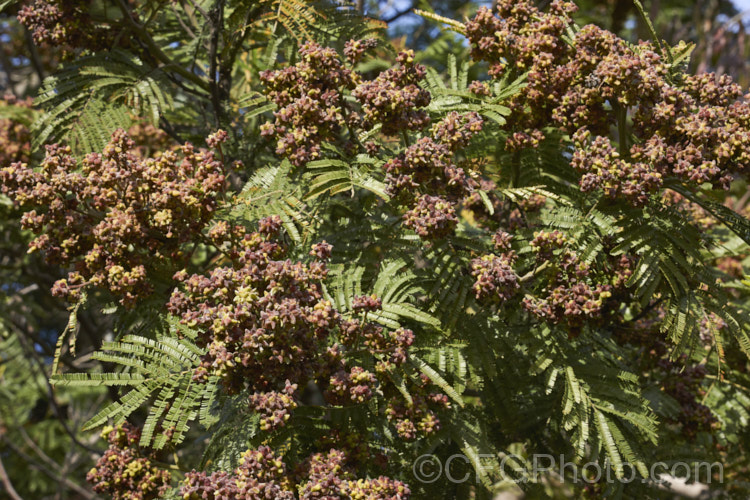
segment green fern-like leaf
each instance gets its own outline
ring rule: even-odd
[[[172,106],[172,96],[164,91],[171,87],[166,77],[160,70],[151,68],[135,57],[118,51],[81,58],[45,80],[35,103],[45,110],[35,124],[33,131],[35,149],[48,142],[65,141],[81,155],[93,151],[100,151],[109,140],[111,133],[118,128],[128,128],[133,122],[132,116],[146,117],[156,124],[164,111]]]
[[[63,386],[90,386],[103,385],[132,387],[118,401],[114,401],[102,409],[84,425],[88,430],[100,426],[112,419],[117,425],[149,401],[153,400],[148,409],[148,416],[144,425],[140,445],[161,449],[170,442],[177,443],[182,441],[189,429],[189,424],[197,418],[206,426],[216,423],[211,413],[216,396],[217,379],[213,378],[206,383],[193,381],[193,374],[200,361],[201,350],[186,338],[180,339],[159,335],[155,340],[129,334],[118,342],[108,342],[103,345],[102,351],[95,353],[94,359],[121,367],[122,371],[113,373],[69,374],[56,375],[51,379],[55,384]]]

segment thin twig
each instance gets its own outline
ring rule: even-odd
[[[190,28],[185,24],[175,6],[172,3],[171,7],[178,22],[183,29],[192,39],[196,39],[196,36]]]
[[[218,69],[219,67],[218,52],[219,41],[221,37],[223,28],[223,16],[224,0],[219,0],[212,11],[210,19],[211,29],[209,56],[209,83],[212,103],[217,127],[221,127],[223,116],[221,89],[219,79],[220,77]]]
[[[171,67],[174,71],[195,84],[204,90],[209,91],[209,84],[194,73],[192,73],[170,59],[155,42],[145,28],[135,21],[127,5],[124,0],[119,0],[118,3],[122,12],[124,17],[132,28],[149,49],[153,55],[168,67]]]
[[[199,12],[202,16],[208,20],[210,19],[210,17],[208,13],[193,0],[188,0],[195,10]]]
[[[44,71],[39,55],[38,51],[34,43],[32,36],[28,29],[24,26],[24,36],[26,43],[30,56],[30,61],[40,80],[40,84],[44,81],[45,77]]]
[[[644,21],[657,48],[659,53],[663,56],[666,55],[671,63],[675,62],[671,51],[668,47],[665,51],[653,25],[650,19],[643,6],[639,0],[633,0],[633,3]]]
[[[546,261],[538,267],[519,278],[520,283],[524,283],[528,281],[538,274],[543,271],[550,266],[550,261]]]
[[[382,19],[382,21],[388,24],[400,18],[405,15],[409,14],[413,12],[416,6],[413,2],[412,5],[406,9],[401,11],[397,11],[396,13],[385,19]]]
[[[59,472],[60,466],[45,453],[39,447],[28,434],[22,425],[17,427],[27,445],[34,451],[37,455],[41,459],[54,469]]]
[[[81,442],[67,424],[65,415],[62,412],[54,394],[54,390],[49,380],[46,372],[44,362],[40,358],[32,346],[30,349],[24,335],[18,335],[19,341],[21,342],[24,349],[30,356],[34,360],[38,370],[39,370],[46,385],[47,393],[50,402],[60,423],[65,431],[74,443],[89,452],[98,453],[98,450]]]
[[[90,491],[85,489],[79,485],[67,478],[59,475],[51,471],[40,464],[21,450],[11,441],[6,436],[2,436],[2,438],[9,447],[22,459],[28,463],[28,465],[42,472],[57,482],[61,482],[87,499],[92,499],[96,496]]]
[[[0,457],[0,478],[8,496],[15,500],[24,500],[18,494],[13,486],[7,473],[4,467],[1,456]]]

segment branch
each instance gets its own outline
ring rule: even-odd
[[[135,32],[146,45],[153,55],[168,67],[170,67],[177,73],[206,91],[210,91],[209,84],[202,79],[197,75],[187,70],[170,59],[155,42],[145,28],[135,21],[127,5],[124,0],[119,0],[118,4],[126,20]]]
[[[627,135],[627,107],[624,106],[615,99],[612,104],[617,120],[619,153],[622,158],[627,158],[629,153],[628,139]]]
[[[627,19],[629,12],[634,5],[632,0],[617,0],[611,15],[611,20],[610,29],[613,33],[618,34],[622,31],[624,24]]]
[[[402,11],[398,11],[394,14],[388,18],[381,20],[387,24],[389,24],[394,21],[407,14],[412,13],[416,6],[413,2],[412,5],[408,8]]]
[[[430,12],[418,9],[414,9],[414,13],[423,17],[446,25],[446,29],[456,32],[465,36],[466,32],[466,28],[464,24],[449,18]]]
[[[41,373],[46,385],[48,398],[55,412],[55,415],[65,431],[76,445],[92,453],[98,453],[98,450],[81,442],[72,430],[67,424],[65,414],[64,416],[56,400],[53,389],[46,372],[44,363],[40,358],[32,346],[30,348],[24,335],[19,333],[18,338],[24,349],[30,356],[33,360]]]
[[[28,29],[24,26],[24,36],[27,47],[29,51],[31,63],[38,76],[40,80],[40,85],[44,80],[45,76],[43,67],[39,57],[39,54],[35,45],[32,38],[31,34]]]
[[[178,22],[183,29],[192,39],[196,39],[196,36],[190,28],[184,23],[175,6],[172,3],[171,7]]]
[[[664,473],[658,475],[656,481],[650,481],[649,485],[661,490],[676,494],[687,498],[700,499],[706,499],[715,498],[721,496],[718,492],[712,492],[707,484],[697,482],[688,484],[687,480]]]
[[[211,100],[217,124],[217,127],[221,127],[223,115],[221,88],[218,72],[219,63],[218,58],[218,47],[223,28],[223,20],[224,0],[219,0],[212,11],[210,19],[211,29],[209,56],[210,69],[209,70]]]
[[[550,261],[546,261],[538,267],[529,272],[523,276],[519,278],[520,283],[524,283],[532,279],[532,278],[546,269],[550,266]]]
[[[232,71],[234,67],[236,59],[246,40],[251,33],[245,28],[251,24],[251,20],[256,17],[260,9],[256,6],[248,8],[244,21],[242,29],[235,31],[235,36],[229,36],[225,35],[225,40],[224,47],[220,56],[218,80],[217,84],[220,101],[221,106],[223,101],[229,101],[231,93],[232,83]],[[222,128],[226,127],[231,130],[225,123],[219,123]],[[222,116],[222,120],[226,121],[226,117]],[[233,131],[233,136],[236,141],[236,137]],[[222,113],[224,108],[221,108]]]
[[[14,500],[24,500],[18,494],[13,486],[7,473],[5,469],[2,461],[2,457],[0,455],[0,479],[9,497],[10,497]]]
[[[45,462],[51,467],[59,472],[60,466],[49,457],[31,438],[21,424],[18,429],[22,437],[31,450],[37,454],[37,456]]]
[[[206,20],[209,20],[210,18],[207,12],[194,1],[192,0],[188,0],[195,10],[199,12]]]
[[[12,443],[6,436],[2,436],[2,438],[9,447],[32,467],[42,472],[54,480],[64,484],[88,500],[95,498],[95,496],[91,491],[87,490],[66,477],[58,475],[44,467],[26,454]]]

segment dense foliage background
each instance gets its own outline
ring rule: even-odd
[[[0,498],[22,498],[490,498],[501,493],[532,498],[672,498],[680,488],[652,481],[572,479],[572,469],[546,471],[528,482],[534,455],[549,454],[579,465],[596,462],[619,478],[649,477],[653,463],[721,463],[723,472],[695,478],[716,494],[747,498],[750,402],[748,301],[750,124],[748,45],[743,18],[729,1],[659,0],[465,2],[241,0],[0,0],[0,198]],[[421,481],[413,466],[426,454],[445,462],[455,454],[451,476]]]

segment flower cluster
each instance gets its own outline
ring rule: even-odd
[[[685,76],[683,89],[664,85],[658,101],[651,106],[647,104],[634,115],[634,131],[644,144],[631,147],[631,154],[635,157],[647,159],[657,171],[668,173],[688,182],[698,184],[706,182],[712,183],[715,187],[726,188],[736,173],[746,173],[750,160],[750,146],[747,141],[750,137],[750,126],[746,118],[750,112],[750,104],[741,95],[740,88],[728,78],[709,74],[697,76]]]
[[[608,197],[623,199],[636,206],[645,204],[650,194],[659,190],[665,177],[673,176],[693,185],[709,182],[718,188],[727,188],[734,175],[745,172],[750,162],[750,125],[745,118],[750,111],[750,105],[742,96],[741,90],[729,77],[707,74],[676,79],[670,75],[670,66],[648,41],[632,46],[612,33],[592,25],[586,26],[576,33],[570,45],[563,38],[574,6],[566,2],[553,1],[547,14],[537,10],[530,1],[500,0],[497,4],[497,16],[484,7],[466,25],[473,58],[490,62],[490,74],[496,77],[528,73],[526,88],[511,99],[512,118],[508,120],[507,150],[537,146],[544,136],[541,130],[553,124],[574,137],[573,165],[582,175],[580,183],[583,192],[601,188]],[[618,124],[617,150],[607,137],[613,124]],[[475,85],[475,91],[481,94],[482,88]]]
[[[90,2],[86,0],[35,0],[30,4],[21,8],[18,14],[18,19],[30,32],[36,44],[46,44],[52,46],[61,46],[73,48],[84,48],[96,50],[106,48],[111,37],[109,31],[105,28],[99,27],[94,24],[89,14]]]
[[[516,78],[527,72],[526,88],[508,101],[512,114],[508,121],[514,128],[515,133],[507,147],[514,143],[518,147],[536,144],[542,136],[541,129],[549,125],[556,103],[560,102],[575,71],[565,66],[572,50],[562,38],[571,22],[570,15],[576,8],[571,2],[552,1],[549,13],[540,12],[529,0],[501,0],[497,3],[497,16],[485,7],[479,9],[475,17],[466,23],[466,34],[471,46],[471,55],[476,60],[486,61],[490,64],[489,74],[496,78],[507,77]],[[473,90],[481,95],[486,91],[476,85]]]
[[[364,53],[373,48],[377,47],[378,43],[378,40],[374,38],[367,38],[369,39],[357,40],[350,40],[345,43],[344,54],[350,64],[357,64],[361,60]]]
[[[391,368],[392,365],[401,365],[406,361],[409,347],[413,344],[414,338],[414,334],[412,330],[401,328],[394,330],[390,330],[383,334],[383,329],[374,329],[364,334],[364,344],[373,352],[387,355],[387,358],[381,360],[377,363],[376,368],[379,372],[383,372]]]
[[[409,487],[402,482],[383,476],[372,479],[355,479],[352,473],[345,469],[346,456],[343,452],[333,449],[325,453],[316,453],[307,460],[304,469],[304,481],[297,487],[299,500],[305,500],[315,498],[328,498],[332,499],[343,498],[355,500],[408,500],[411,495]]]
[[[488,82],[479,81],[475,80],[469,84],[468,89],[471,93],[477,96],[487,97],[491,95],[491,90],[490,86]]]
[[[613,196],[621,194],[635,204],[642,204],[646,193],[654,191],[660,187],[662,177],[670,175],[692,184],[710,183],[725,189],[735,173],[744,173],[750,159],[750,150],[742,142],[750,136],[750,129],[744,118],[749,109],[738,86],[729,78],[708,74],[684,77],[681,86],[669,84],[667,67],[649,44],[643,43],[634,51],[609,32],[589,26],[578,35],[579,51],[590,58],[581,64],[582,72],[597,85],[587,89],[586,81],[578,81],[569,91],[569,111],[559,110],[560,123],[570,131],[579,130],[577,134],[587,136],[589,132],[579,131],[583,127],[603,136],[611,122],[605,119],[595,120],[590,112],[596,101],[601,109],[595,113],[603,117],[604,102],[617,102],[622,114],[630,107],[636,108],[632,115],[633,131],[638,143],[624,150],[628,137],[619,137],[620,149],[625,158],[611,154],[611,146],[601,137],[594,138],[591,149],[585,147],[587,137],[576,139],[576,147],[587,150],[582,154],[594,160],[579,162],[578,168],[588,172],[581,181],[591,188],[600,183]],[[588,100],[574,96],[588,94]],[[617,181],[623,185],[617,194]],[[592,168],[592,161],[600,164]]]
[[[404,194],[408,197],[414,189],[440,178],[441,175],[450,164],[450,151],[447,146],[436,142],[429,137],[423,137],[413,145],[408,147],[402,154],[387,161],[384,167],[387,174],[386,181],[389,194],[396,196]]]
[[[170,478],[168,471],[162,470],[153,465],[151,457],[143,456],[137,447],[140,436],[140,430],[127,423],[117,428],[108,427],[104,429],[102,436],[108,439],[110,445],[108,449],[97,462],[96,466],[89,471],[86,478],[93,486],[95,492],[116,500],[149,500],[161,498],[169,488]]]
[[[300,61],[295,65],[279,70],[261,72],[261,78],[268,90],[268,97],[279,107],[274,113],[276,120],[272,123],[263,123],[260,134],[277,138],[276,153],[286,157],[295,165],[300,166],[319,157],[321,143],[327,140],[334,141],[343,127],[347,125],[342,90],[353,89],[359,81],[359,75],[344,66],[335,50],[322,47],[314,42],[308,42],[299,49]]]
[[[544,288],[540,296],[527,295],[523,301],[523,306],[531,313],[540,318],[553,323],[563,323],[573,329],[577,329],[586,321],[600,316],[606,300],[612,296],[612,286],[609,282],[595,283],[595,275],[589,264],[579,259],[577,255],[565,247],[567,239],[564,234],[556,230],[551,232],[535,232],[531,245],[537,256],[537,261],[553,264],[546,281],[542,281]]]
[[[316,258],[321,261],[325,261],[330,258],[333,246],[324,241],[313,245],[309,255]]]
[[[128,129],[127,134],[135,145],[132,151],[141,158],[146,158],[157,155],[164,151],[171,149],[176,145],[174,140],[163,130],[153,125],[149,120],[139,119]]]
[[[409,487],[402,482],[383,476],[372,479],[356,479],[352,472],[346,467],[346,454],[334,448],[325,453],[316,453],[307,458],[296,475],[289,473],[283,461],[266,445],[254,450],[248,450],[244,455],[244,461],[233,473],[217,472],[210,474],[195,471],[188,473],[180,491],[184,500],[236,500],[245,499],[306,500],[318,498],[332,499],[345,498],[356,500],[409,500],[411,493]]]
[[[388,330],[366,318],[368,314],[382,309],[382,300],[375,296],[354,297],[351,312],[361,318],[345,319],[323,295],[322,281],[328,272],[323,260],[330,256],[331,246],[324,242],[313,245],[310,254],[316,258],[311,263],[293,262],[287,258],[288,249],[278,240],[282,222],[277,216],[260,220],[258,231],[251,233],[241,227],[229,228],[226,223],[219,223],[208,232],[208,237],[232,259],[232,266],[214,268],[208,275],[189,275],[183,271],[174,276],[183,286],[174,291],[168,304],[168,310],[179,317],[183,323],[199,331],[198,344],[207,349],[193,378],[202,382],[209,375],[218,375],[229,392],[250,389],[250,407],[260,414],[262,431],[272,431],[284,425],[297,405],[296,390],[313,381],[322,390],[328,403],[338,405],[364,403],[392,383],[387,372],[393,367],[405,362],[414,339],[413,331],[405,329]],[[366,347],[375,367],[374,372],[360,366],[351,352],[360,351]]]
[[[623,254],[618,257],[616,256],[610,256],[608,260],[611,267],[611,284],[614,289],[621,291],[626,287],[628,282],[633,275],[636,266],[637,258],[631,255]]]
[[[425,76],[425,67],[415,63],[413,51],[404,51],[397,56],[398,66],[380,73],[374,80],[362,81],[362,77],[345,64],[334,49],[322,47],[314,42],[308,42],[299,49],[300,62],[280,70],[261,72],[261,79],[266,86],[270,100],[276,104],[275,121],[261,125],[261,134],[276,138],[276,154],[287,157],[294,165],[299,166],[320,157],[321,142],[339,142],[345,129],[350,137],[342,143],[347,149],[358,145],[356,133],[381,125],[384,135],[398,135],[403,132],[422,129],[429,124],[429,117],[424,108],[430,103],[430,93],[418,86]],[[345,60],[350,66],[359,62],[365,52],[377,45],[377,39],[349,40],[344,49]],[[380,147],[372,141],[361,146],[374,155]],[[344,99],[346,92],[350,92],[357,103],[348,102]]]
[[[474,112],[463,115],[452,111],[443,120],[432,127],[432,136],[423,137],[409,147],[401,154],[389,160],[384,166],[387,175],[386,180],[389,194],[409,198],[413,197],[414,188],[426,188],[432,193],[445,193],[453,197],[462,196],[474,189],[478,183],[467,175],[464,169],[454,164],[453,156],[456,151],[466,146],[473,136],[480,132],[483,122],[480,116]]]
[[[432,435],[439,431],[442,425],[435,410],[445,410],[450,408],[450,401],[445,394],[430,392],[430,382],[427,376],[421,374],[421,380],[408,388],[413,400],[409,403],[394,398],[389,402],[386,409],[386,416],[389,421],[393,422],[400,437],[406,440],[413,440],[419,437]]]
[[[537,256],[537,260],[543,261],[551,259],[555,251],[563,248],[567,242],[566,236],[562,232],[555,230],[550,232],[546,231],[539,231],[534,233],[534,238],[531,240],[530,245]]]
[[[199,150],[188,144],[155,157],[143,159],[133,152],[135,144],[121,128],[115,132],[102,154],[91,153],[83,160],[80,171],[69,147],[56,145],[47,146],[47,154],[38,171],[19,161],[1,170],[2,190],[24,207],[37,207],[23,214],[22,225],[39,235],[30,245],[30,251],[42,251],[50,263],[74,266],[67,279],[56,282],[52,293],[75,301],[82,287],[89,285],[101,286],[120,298],[123,304],[132,306],[139,297],[151,292],[148,270],[161,266],[170,267],[186,260],[184,246],[196,240],[213,215],[224,189],[224,167],[211,151]]]
[[[314,43],[308,43],[301,48],[301,59],[299,63],[281,70],[264,72],[261,77],[269,90],[269,97],[278,106],[274,122],[262,124],[262,134],[278,138],[276,154],[287,156],[297,167],[320,156],[321,142],[337,142],[346,128],[350,137],[346,146],[354,146],[357,140],[352,134],[380,125],[383,135],[396,135],[426,128],[430,121],[425,108],[430,103],[430,94],[419,85],[425,76],[425,68],[414,62],[414,54],[407,50],[397,56],[398,65],[381,73],[373,80],[361,81],[361,77],[346,66],[332,49],[325,49]],[[403,216],[405,225],[425,239],[440,239],[452,233],[457,223],[456,205],[476,188],[477,183],[454,158],[456,152],[466,147],[474,136],[482,130],[483,120],[476,111],[463,114],[452,112],[432,127],[430,135],[422,137],[403,152],[385,163],[387,192],[406,204],[409,209]],[[346,43],[345,54],[350,63],[355,63],[367,49],[377,44],[374,40],[352,40]],[[372,154],[377,154],[379,145],[369,142],[361,146]],[[350,91],[355,103],[344,101],[345,91]]]
[[[296,408],[297,404],[294,398],[294,394],[297,389],[297,384],[291,384],[287,379],[284,389],[280,392],[273,391],[267,392],[255,392],[249,397],[250,407],[262,416],[259,423],[261,430],[270,431],[278,428],[284,426],[290,415],[290,411]]]
[[[607,137],[599,136],[592,140],[589,131],[583,128],[573,137],[577,148],[570,163],[583,175],[580,182],[580,187],[583,192],[601,189],[605,195],[611,198],[624,198],[630,201],[633,205],[641,206],[646,204],[650,193],[658,189],[662,184],[662,175],[645,162],[632,163],[622,159]]]
[[[641,42],[635,49],[612,33],[593,25],[589,25],[582,28],[576,36],[572,54],[566,68],[573,76],[559,105],[552,114],[557,123],[570,133],[584,127],[599,135],[607,134],[609,125],[617,118],[607,111],[607,103],[620,108],[621,112],[631,106],[645,102],[652,102],[657,99],[661,88],[666,83],[667,67],[649,42]]]
[[[473,289],[478,300],[488,299],[502,303],[508,300],[514,296],[520,287],[519,283],[519,279],[512,267],[512,261],[505,255],[499,256],[490,254],[472,260],[472,274],[476,279]]]
[[[342,345],[349,349],[354,349],[358,342],[368,348],[369,352],[377,355],[378,360],[375,366],[376,372],[380,374],[389,370],[395,365],[402,365],[408,357],[408,349],[414,341],[414,333],[410,329],[400,328],[393,330],[387,330],[373,322],[365,322],[355,319],[341,321],[339,338]]]
[[[394,136],[408,130],[419,130],[429,124],[429,116],[423,108],[429,105],[431,98],[429,92],[421,88],[419,84],[425,77],[426,71],[423,66],[415,63],[413,51],[407,50],[398,54],[397,59],[398,66],[387,70],[378,75],[374,80],[362,82],[355,88],[352,94],[362,106],[363,112],[364,128],[369,129],[378,124],[382,124],[382,134]]]
[[[348,373],[344,370],[340,370],[330,378],[328,390],[329,395],[328,400],[336,402],[340,401],[345,402],[363,403],[371,399],[373,395],[373,389],[378,382],[374,374],[359,366],[354,366]]]
[[[382,300],[375,295],[364,295],[353,297],[352,302],[352,309],[355,311],[359,311],[370,312],[380,310],[382,307]]]
[[[435,124],[431,129],[431,133],[433,138],[437,143],[445,146],[452,152],[462,149],[468,146],[472,138],[481,131],[484,122],[477,112],[471,112],[463,114],[453,111],[447,114],[443,120]]]
[[[332,428],[320,436],[313,444],[314,449],[319,450],[328,450],[335,449],[343,452],[345,459],[345,466],[350,467],[354,470],[364,466],[372,467],[375,470],[386,470],[389,460],[387,453],[376,444],[363,439],[362,431],[352,427],[347,429],[336,428]]]
[[[208,473],[192,471],[186,474],[185,481],[181,488],[180,493],[185,500],[220,500],[263,499],[294,500],[295,496],[291,490],[286,465],[269,447],[264,446],[254,450],[249,450],[244,453],[242,463],[233,473],[221,472]]]
[[[524,299],[524,306],[533,314],[541,318],[557,323],[564,321],[571,326],[579,326],[585,318],[597,317],[600,313],[604,302],[611,294],[609,285],[600,285],[592,286],[585,282],[578,281],[576,282],[567,282],[557,286],[550,290],[546,298],[542,299],[534,297],[528,297]]]
[[[511,242],[514,237],[510,234],[502,230],[498,230],[493,234],[492,239],[493,245],[496,251],[499,251],[508,254],[514,258],[515,254],[511,253]]]
[[[325,354],[328,337],[339,322],[339,314],[323,296],[321,282],[328,272],[320,260],[306,264],[285,259],[286,249],[277,239],[282,224],[279,217],[261,220],[259,231],[250,233],[240,226],[225,233],[212,229],[208,235],[213,238],[232,238],[236,247],[229,254],[236,255],[235,266],[213,268],[208,276],[179,272],[175,277],[184,287],[174,291],[168,305],[169,312],[180,317],[183,323],[200,331],[199,343],[208,348],[197,376],[210,373],[221,376],[226,387],[235,393],[248,385],[252,391],[283,390],[288,382],[303,383],[321,370],[328,362]]]
[[[414,207],[405,213],[403,217],[405,226],[411,228],[423,239],[441,239],[446,237],[452,233],[457,225],[458,219],[456,215],[454,206],[447,200],[438,196],[432,196],[424,194],[417,199]]]
[[[431,136],[422,137],[402,153],[386,162],[384,168],[387,174],[386,181],[388,193],[402,200],[412,208],[403,215],[405,225],[413,230],[423,239],[441,239],[452,233],[458,221],[456,214],[457,205],[479,185],[461,166],[454,164],[454,153],[468,144],[472,137],[481,131],[483,121],[477,113],[460,114],[452,111],[443,120],[432,127]],[[420,195],[419,190],[428,191]]]
[[[28,161],[31,148],[31,134],[29,128],[24,124],[16,120],[8,118],[0,118],[0,167],[6,166],[14,162],[24,162]],[[30,108],[32,103],[30,99],[20,100],[11,94],[7,94],[2,98],[0,98],[0,107],[11,106]]]

